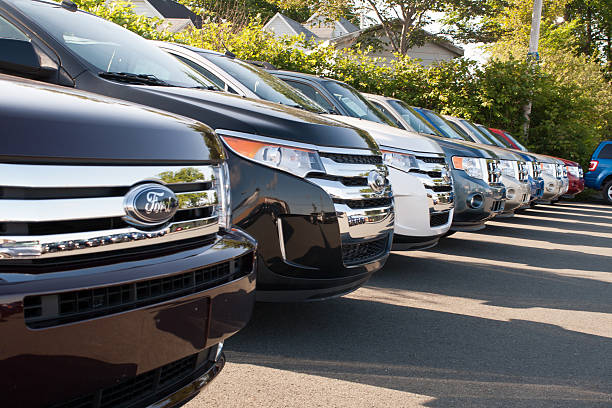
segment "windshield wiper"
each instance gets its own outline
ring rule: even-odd
[[[137,74],[122,72],[102,72],[97,75],[103,78],[111,80],[115,80],[121,82],[135,84],[158,86],[172,86],[172,85],[158,78],[153,75],[147,74]]]
[[[188,87],[186,88],[193,89],[200,89],[214,91],[222,91],[218,87],[210,85],[208,86],[196,86]]]

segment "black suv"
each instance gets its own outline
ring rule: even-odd
[[[319,299],[341,295],[362,285],[387,259],[392,239],[394,215],[392,193],[381,154],[375,141],[365,132],[303,110],[215,91],[215,85],[192,69],[141,37],[115,24],[75,9],[71,2],[59,3],[42,0],[0,0],[0,34],[0,70],[15,75],[26,76],[150,106],[196,119],[212,127],[221,138],[226,148],[231,180],[231,199],[233,222],[255,238],[259,244],[257,295],[260,300],[287,301]]]
[[[171,406],[191,396],[217,375],[224,365],[222,342],[247,324],[255,301],[255,241],[242,232],[228,227],[227,188],[227,168],[220,142],[211,129],[201,123],[156,110],[93,94],[0,75],[0,121],[3,125],[0,180],[0,331],[0,363],[1,405],[5,407],[129,407],[153,404],[159,407]]]

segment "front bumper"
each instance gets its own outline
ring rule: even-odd
[[[482,180],[467,176],[465,172],[460,170],[452,170],[452,176],[454,181],[455,201],[455,206],[452,224],[450,229],[456,231],[472,231],[484,228],[485,222],[489,219],[500,213],[504,210],[505,192],[505,187],[500,183],[490,184]]]
[[[2,312],[0,331],[5,340],[0,351],[0,380],[3,385],[3,405],[26,407],[44,406],[82,397],[86,398],[113,387],[112,395],[128,387],[138,376],[168,367],[163,385],[173,383],[176,378],[172,375],[178,362],[193,361],[201,363],[215,346],[244,327],[250,318],[255,298],[254,241],[242,233],[234,232],[219,237],[214,243],[157,257],[35,275],[12,272],[0,273],[0,305]],[[156,387],[138,395],[121,394],[122,400],[155,398],[163,399],[170,389]]]
[[[542,177],[544,181],[544,192],[541,198],[536,202],[541,203],[549,203],[561,195],[564,188],[562,179],[559,179],[546,173],[542,173]]]
[[[568,189],[564,195],[563,196],[563,197],[572,198],[576,195],[584,191],[585,185],[585,181],[583,178],[573,177],[573,176],[568,178],[569,183],[568,185]]]
[[[257,300],[279,302],[318,300],[339,296],[357,288],[385,264],[391,247],[394,221],[394,211],[391,189],[387,186],[381,194],[374,194],[365,186],[351,184],[360,182],[354,178],[364,178],[372,169],[385,168],[380,164],[333,163],[328,157],[321,158],[328,173],[313,175],[305,179],[243,159],[230,151],[228,155],[232,188],[233,222],[258,240],[258,265]]]
[[[533,202],[537,200],[541,199],[544,193],[544,180],[541,178],[535,179],[530,176],[529,179],[531,191],[530,192],[531,197],[530,198],[530,202]]]
[[[506,189],[506,196],[505,207],[502,214],[511,214],[518,208],[528,205],[530,201],[530,197],[531,187],[529,183],[520,181],[512,177],[502,176],[501,181]]]
[[[389,175],[393,188],[395,207],[394,245],[393,249],[402,250],[432,246],[449,230],[453,219],[454,199],[454,191],[437,192],[430,188],[426,187],[425,183],[430,183],[428,175],[407,173],[390,167]]]

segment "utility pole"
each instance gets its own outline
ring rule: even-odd
[[[527,56],[527,60],[530,65],[531,72],[533,73],[539,61],[538,47],[540,31],[540,26],[543,0],[534,0],[531,27],[529,48]],[[525,120],[523,130],[523,135],[526,141],[528,136],[530,117],[532,106],[531,98],[524,107],[524,116]]]

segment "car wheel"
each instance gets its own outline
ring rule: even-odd
[[[604,199],[608,204],[612,204],[612,180],[606,183],[603,189],[603,194],[602,194]]]

